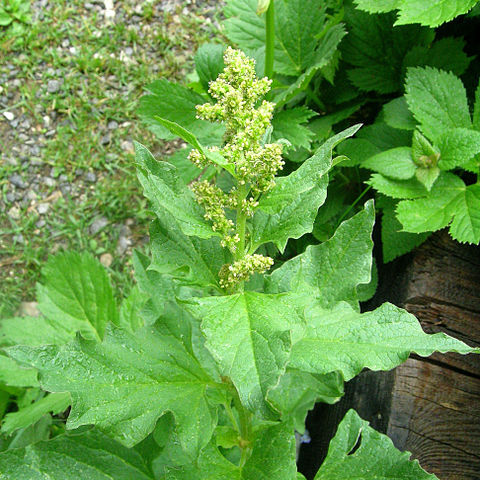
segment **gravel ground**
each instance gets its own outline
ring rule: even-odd
[[[28,47],[0,55],[0,284],[6,274],[22,293],[20,300],[31,300],[32,290],[21,285],[32,269],[36,272],[47,254],[65,248],[90,248],[108,268],[129,255],[133,246],[142,245],[146,238],[146,221],[140,223],[136,215],[123,215],[121,204],[116,212],[112,212],[115,193],[107,190],[112,178],[123,187],[122,179],[133,154],[132,139],[152,139],[134,117],[134,105],[128,112],[115,109],[115,98],[128,98],[133,106],[140,96],[142,87],[153,78],[166,75],[173,80],[179,80],[192,69],[192,52],[196,47],[195,40],[188,38],[199,30],[208,35],[218,27],[219,2],[215,0],[111,1],[86,1],[59,27],[63,33],[53,38],[47,57],[35,59],[36,51],[29,51]],[[125,29],[129,34],[123,36],[107,60],[116,64],[117,71],[108,68],[92,70],[89,63],[82,69],[83,62],[103,62],[104,50],[95,51],[95,39]],[[35,0],[31,6],[33,25],[39,25],[52,16],[59,2],[46,0]],[[76,32],[83,32],[86,27],[90,33],[88,46],[75,42]],[[148,79],[141,79],[143,64],[149,61]],[[119,71],[134,75],[134,79],[119,81]],[[113,243],[98,246],[103,231]],[[98,95],[92,94],[90,88],[93,81],[102,88]],[[83,98],[82,108],[87,109],[81,123],[78,103]],[[163,41],[162,51],[169,53],[159,57],[159,30]],[[127,188],[138,188],[130,173]],[[68,219],[81,211],[81,223],[77,217],[70,224]],[[35,237],[44,239],[42,252]],[[128,42],[128,36],[135,36],[135,42]],[[172,149],[168,144],[156,148]],[[184,25],[193,19],[195,26]],[[78,140],[87,136],[87,144]],[[82,238],[77,242],[71,240],[76,237]],[[170,38],[176,39],[170,46]]]

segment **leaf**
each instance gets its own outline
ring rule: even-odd
[[[34,369],[28,368],[23,368],[10,358],[0,353],[0,384],[4,384],[8,386],[17,387],[38,387],[37,373]]]
[[[161,139],[170,140],[174,139],[176,135],[171,133],[162,125],[158,121],[155,117],[161,117],[172,122],[179,124],[197,136],[200,142],[211,145],[220,145],[222,138],[224,129],[220,126],[203,120],[197,119],[195,106],[201,104],[205,103],[205,98],[197,93],[178,84],[172,83],[164,79],[160,79],[147,86],[147,89],[150,94],[142,97],[140,101],[140,106],[138,110],[138,114],[154,133]]]
[[[373,174],[366,183],[379,192],[389,197],[396,198],[402,198],[413,199],[423,197],[428,193],[424,185],[415,178],[404,180],[389,179],[379,174]]]
[[[55,256],[49,259],[42,271],[44,278],[44,283],[37,284],[37,296],[40,310],[45,316],[65,330],[71,335],[78,331],[87,339],[102,339],[108,322],[117,323],[117,308],[109,278],[104,267],[93,257],[87,253],[67,252]]]
[[[465,242],[479,245],[480,241],[480,186],[478,183],[473,185],[468,186],[459,198],[458,210],[450,227],[450,233],[454,239],[460,242]]]
[[[7,12],[0,10],[0,26],[5,27],[11,24],[13,20],[13,18]]]
[[[272,293],[291,290],[305,292],[306,288],[314,289],[314,293],[321,305],[328,308],[343,300],[349,301],[354,305],[358,305],[356,289],[359,284],[369,283],[372,265],[372,253],[373,243],[371,238],[375,215],[374,202],[368,201],[363,210],[350,219],[345,221],[340,225],[332,238],[324,243],[307,247],[305,252],[286,262],[267,277],[266,291]]]
[[[473,128],[478,131],[480,131],[480,80],[479,83],[476,89],[475,94],[475,98],[473,116],[472,122],[473,124]]]
[[[203,88],[207,91],[209,86],[209,82],[215,80],[225,67],[223,57],[225,49],[224,45],[213,43],[204,43],[199,48],[195,56],[195,68]]]
[[[119,444],[109,439],[96,430],[87,433],[72,435],[60,435],[49,441],[43,441],[21,448],[13,449],[0,453],[0,470],[2,474],[2,480],[69,480],[87,479],[104,480],[132,480],[153,480],[151,473],[138,453]]]
[[[316,475],[314,480],[335,480],[342,478],[353,480],[438,480],[436,476],[427,473],[420,466],[417,460],[410,461],[411,453],[398,451],[388,437],[372,429],[366,421],[362,420],[354,410],[349,410],[340,424],[336,434],[330,444],[327,456]]]
[[[193,316],[201,321],[201,328],[206,338],[206,346],[220,366],[222,375],[229,377],[238,390],[242,404],[252,411],[266,418],[272,417],[272,413],[265,401],[268,391],[276,385],[285,368],[288,359],[292,341],[292,335],[298,336],[302,326],[305,300],[295,295],[269,295],[253,292],[247,292],[240,294],[193,299],[184,306]]]
[[[447,131],[454,128],[471,128],[471,123],[465,88],[460,80],[455,75],[429,67],[423,68],[409,68],[406,77],[406,98],[410,109],[416,119],[421,125],[421,131],[436,144],[440,137]]]
[[[401,90],[403,85],[403,63],[405,55],[416,45],[427,45],[433,40],[432,34],[428,29],[417,26],[392,27],[395,19],[395,14],[371,15],[347,6],[345,10],[345,18],[349,33],[341,45],[342,58],[354,68],[348,69],[348,77],[357,88],[366,91],[375,91],[381,93],[393,93]]]
[[[316,305],[306,312],[307,325],[304,337],[293,345],[289,366],[313,374],[324,374],[339,371],[345,381],[352,379],[365,367],[375,371],[382,370],[389,370],[403,363],[413,351],[422,356],[428,356],[437,351],[444,353],[450,351],[466,354],[476,350],[461,342],[442,333],[428,335],[424,333],[416,318],[404,310],[387,303],[373,311],[360,314],[345,302],[341,302],[332,309],[326,310]]]
[[[303,105],[302,107],[294,108],[280,111],[276,113],[272,121],[273,130],[272,139],[273,141],[277,141],[282,138],[287,139],[295,147],[302,147],[306,149],[310,149],[311,141],[315,135],[305,124],[311,118],[317,114]]]
[[[403,146],[410,146],[412,143],[412,132],[406,130],[394,128],[391,127],[385,123],[381,122],[377,122],[373,124],[362,128],[357,137],[367,140],[381,150],[385,150]]]
[[[381,202],[382,206],[381,235],[383,258],[384,263],[388,263],[396,258],[409,252],[424,242],[431,233],[412,234],[404,231],[401,224],[396,217],[395,213],[396,203],[394,200],[384,197]]]
[[[251,235],[252,251],[257,249],[261,245],[268,242],[273,242],[283,252],[289,238],[298,238],[304,234],[312,231],[318,208],[325,202],[328,179],[326,174],[331,167],[332,159],[332,149],[344,139],[355,134],[360,126],[356,125],[336,135],[323,144],[318,150],[295,171],[286,177],[277,178],[275,187],[259,200],[259,207],[253,219],[253,230]]]
[[[69,392],[72,399],[72,408],[66,427],[71,429],[90,424],[96,425],[107,434],[129,447],[141,441],[154,429],[156,421],[167,412],[172,412],[176,421],[178,434],[183,448],[188,452],[196,452],[208,443],[215,425],[215,417],[207,402],[206,395],[207,384],[212,383],[191,352],[187,342],[190,337],[187,321],[183,318],[163,318],[155,325],[137,330],[134,334],[111,325],[107,329],[104,341],[100,343],[86,340],[80,337],[63,346],[30,347],[24,346],[9,347],[8,354],[19,362],[33,366],[40,372],[40,383],[45,390],[52,392]]]
[[[413,130],[416,128],[417,123],[409,109],[405,97],[403,96],[386,103],[383,107],[384,122],[391,127],[398,129]]]
[[[278,385],[268,393],[268,400],[281,414],[282,421],[292,421],[297,432],[303,433],[305,430],[305,419],[308,411],[312,409],[317,402],[332,404],[338,401],[343,395],[343,381],[340,376],[336,372],[328,375],[314,375],[296,370],[291,369],[287,369],[286,373],[281,377]]]
[[[197,236],[201,238],[207,238],[220,235],[212,230],[211,225],[205,220],[201,207],[197,204],[191,191],[180,180],[174,166],[164,162],[157,162],[148,149],[139,143],[135,143],[136,159],[138,166],[138,177],[144,189],[144,193],[151,202],[155,212],[160,216],[165,210],[174,216],[184,234],[191,236]]]
[[[347,139],[338,146],[337,151],[340,154],[345,156],[349,159],[347,165],[345,160],[341,165],[350,166],[354,166],[359,165],[373,156],[381,152],[381,150],[366,139],[360,138],[354,138],[352,139]]]
[[[480,132],[471,129],[461,128],[454,128],[444,132],[439,138],[437,145],[440,151],[441,155],[438,165],[441,170],[450,170],[458,167],[462,167],[477,154],[480,153]]]
[[[364,10],[370,13],[382,13],[391,11],[397,8],[397,6],[401,0],[355,0],[355,4],[357,5],[359,9]]]
[[[175,219],[164,211],[151,226],[150,231],[152,257],[152,262],[148,269],[164,274],[168,274],[178,279],[183,283],[188,285],[213,286],[220,290],[218,272],[223,265],[231,261],[231,257],[226,249],[222,248],[218,238],[203,239],[195,237],[188,237],[182,233]]]
[[[397,147],[397,148],[386,150],[371,157],[363,162],[362,166],[380,173],[384,176],[396,179],[404,180],[414,177],[417,167],[413,161],[410,147]]]
[[[419,167],[415,172],[415,176],[419,182],[423,184],[429,192],[440,174],[440,169],[437,167],[423,168]]]
[[[54,415],[65,411],[71,403],[69,393],[54,393],[48,395],[28,406],[20,409],[16,412],[8,413],[3,420],[1,430],[4,435],[9,435],[19,429],[28,427],[32,425],[42,418],[46,414],[50,412]]]
[[[126,329],[132,332],[136,331],[144,326],[144,320],[141,314],[141,310],[147,301],[148,296],[139,290],[138,286],[134,286],[127,297],[123,299],[120,309],[119,315],[118,326]]]

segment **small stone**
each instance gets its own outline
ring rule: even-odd
[[[43,215],[47,213],[50,207],[51,206],[47,203],[40,203],[37,207],[37,212],[41,215]]]
[[[16,243],[24,244],[25,242],[25,240],[22,234],[18,234],[13,236],[13,242]]]
[[[125,54],[129,56],[133,55],[134,52],[132,47],[127,47],[125,50]]]
[[[50,93],[57,93],[60,89],[62,84],[60,81],[56,80],[49,80],[47,84],[47,91]]]
[[[41,228],[45,226],[46,225],[46,221],[43,219],[39,219],[41,220],[38,220],[35,224],[37,228]]]
[[[109,221],[106,217],[100,217],[95,220],[91,224],[89,229],[91,234],[95,235],[108,225]]]
[[[36,302],[22,302],[19,307],[19,309],[17,315],[20,316],[40,317],[40,312],[38,308],[38,303]]]
[[[44,185],[48,187],[54,187],[56,184],[56,180],[50,177],[44,177],[43,180]]]
[[[13,113],[8,111],[4,112],[3,113],[4,117],[9,121],[13,121],[15,117]]]
[[[87,172],[85,175],[85,180],[90,183],[95,183],[97,179],[95,173],[91,172]]]
[[[105,253],[100,256],[100,263],[106,267],[109,268],[113,261],[113,256],[109,253]]]
[[[14,174],[9,177],[9,179],[10,183],[14,185],[16,187],[21,189],[25,189],[27,186],[27,185],[24,181],[21,176],[17,174]]]
[[[9,203],[13,203],[15,201],[16,197],[14,193],[10,192],[9,191],[6,195],[6,199]]]
[[[69,40],[68,39],[64,39],[66,40],[63,40],[61,45],[62,45],[63,48],[68,48],[70,44]]]
[[[21,217],[20,209],[18,207],[14,206],[10,208],[10,209],[8,212],[8,216],[14,220],[19,220]]]
[[[110,134],[105,134],[107,135],[102,136],[100,140],[101,145],[108,145],[110,143],[111,139],[111,138]]]
[[[116,247],[116,254],[119,255],[123,255],[131,244],[130,240],[123,236],[120,236]]]
[[[134,154],[134,150],[133,143],[130,141],[126,140],[121,143],[121,147],[125,152],[130,154]]]
[[[118,128],[118,124],[117,122],[112,120],[108,123],[107,128],[110,130],[116,130]]]

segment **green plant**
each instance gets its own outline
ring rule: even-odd
[[[71,402],[66,434],[62,423],[53,431],[45,427],[34,443],[6,444],[0,456],[0,470],[4,479],[62,478],[217,479],[304,479],[296,470],[294,430],[303,431],[305,415],[317,400],[332,404],[343,395],[343,384],[365,368],[388,370],[405,361],[411,351],[427,356],[434,351],[468,353],[476,350],[444,334],[425,335],[413,315],[388,303],[371,312],[359,313],[359,289],[371,280],[374,207],[370,200],[358,214],[343,222],[329,241],[308,247],[305,252],[277,265],[268,275],[276,248],[284,252],[287,241],[312,230],[318,209],[325,201],[333,147],[359,130],[356,125],[325,142],[295,172],[277,176],[283,165],[281,151],[286,142],[271,140],[272,103],[259,100],[268,90],[271,80],[255,78],[254,63],[241,52],[227,48],[224,59],[225,69],[209,87],[213,102],[197,106],[198,115],[206,121],[222,121],[225,127],[222,145],[206,147],[193,132],[172,121],[158,118],[158,123],[192,145],[189,155],[200,178],[187,187],[175,165],[156,161],[144,145],[135,145],[139,179],[157,217],[151,228],[152,260],[137,252],[134,258],[137,287],[118,307],[105,270],[91,256],[74,253],[60,255],[49,260],[37,292],[42,317],[3,320],[0,340],[7,355],[0,355],[0,378],[9,396],[15,386],[29,386],[37,396],[34,403],[7,415],[2,431],[12,433],[52,419],[48,412],[59,412]],[[389,439],[373,430],[351,410],[344,418],[316,479],[351,478],[353,474],[372,479],[384,475],[396,478],[434,479],[406,454],[396,451]]]
[[[30,11],[30,0],[3,0],[2,5],[0,5],[0,27],[6,27],[8,35],[16,36],[24,32],[25,25],[29,24],[31,20]]]

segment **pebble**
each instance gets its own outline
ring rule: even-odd
[[[27,186],[27,185],[24,181],[21,176],[17,174],[14,174],[9,177],[9,179],[10,183],[14,185],[16,187],[21,189],[25,189]]]
[[[25,240],[22,234],[18,234],[13,236],[13,242],[16,243],[24,244],[25,242]]]
[[[85,180],[90,183],[95,183],[97,179],[95,173],[91,172],[87,172],[85,175]]]
[[[109,253],[105,253],[100,256],[100,263],[106,267],[109,268],[113,261],[113,256]]]
[[[89,230],[92,235],[95,235],[108,225],[109,221],[106,217],[100,217],[96,219],[95,219],[90,226]]]
[[[110,143],[111,139],[111,138],[110,134],[105,134],[107,135],[102,136],[100,140],[101,145],[106,145]]]
[[[8,192],[5,197],[6,199],[9,203],[13,203],[15,201],[16,197],[14,193],[10,192]]]
[[[38,220],[35,224],[37,228],[41,228],[45,226],[46,225],[46,221],[43,219],[39,219],[41,220]]]
[[[37,207],[37,213],[38,211],[39,215],[43,215],[47,213],[50,207],[51,206],[47,203],[40,203]]]
[[[43,184],[47,186],[48,187],[54,187],[56,184],[56,180],[50,177],[44,177],[43,180]]]
[[[3,113],[4,117],[9,121],[13,121],[15,117],[13,113],[8,111],[4,112]]]
[[[49,80],[47,84],[47,91],[50,93],[57,93],[60,89],[62,84],[63,83],[57,80]]]
[[[110,130],[116,130],[118,128],[118,124],[117,122],[112,120],[108,123],[107,128]]]
[[[8,216],[14,220],[19,220],[21,217],[20,209],[18,207],[14,206],[10,208],[10,209],[8,212]]]
[[[131,244],[130,240],[123,236],[120,236],[117,243],[116,250],[116,254],[119,255],[123,255]]]

